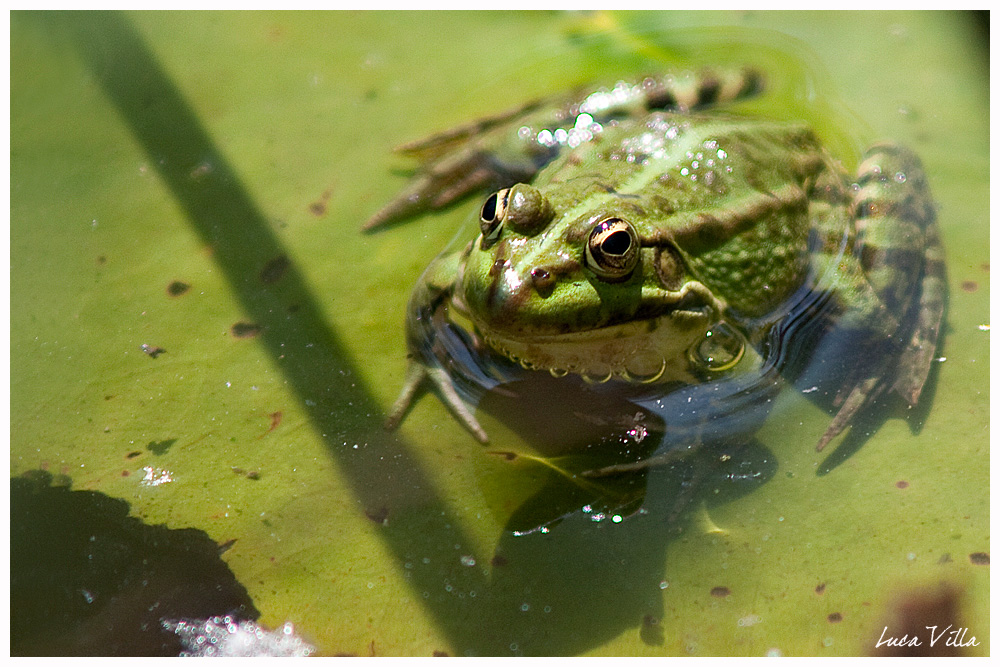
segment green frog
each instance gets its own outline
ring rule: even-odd
[[[364,225],[370,229],[447,205],[475,192],[491,191],[480,206],[478,236],[433,260],[412,292],[407,315],[409,368],[402,393],[388,414],[387,427],[395,427],[427,381],[477,440],[488,440],[473,411],[477,395],[510,379],[515,372],[582,378],[586,383],[657,397],[742,377],[731,393],[746,393],[748,384],[779,386],[776,377],[807,366],[818,340],[834,329],[844,335],[822,363],[835,368],[835,386],[822,388],[834,417],[815,445],[820,451],[876,400],[892,392],[916,406],[931,368],[945,304],[944,268],[932,201],[919,159],[908,149],[886,142],[869,148],[852,177],[825,149],[807,125],[740,116],[717,109],[761,92],[764,76],[751,68],[720,68],[647,77],[531,103],[401,148],[422,162],[408,187]],[[718,400],[701,405],[696,421],[707,424]],[[808,344],[789,345],[796,331],[809,331]],[[801,360],[790,364],[793,348]]]

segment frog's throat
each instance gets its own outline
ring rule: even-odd
[[[676,381],[691,383],[697,379],[692,371],[688,351],[695,342],[703,338],[709,325],[699,318],[679,328],[676,316],[668,315],[586,331],[555,335],[522,336],[516,339],[479,327],[479,333],[490,347],[527,369],[549,371],[553,376],[560,377],[570,373],[578,374],[589,382],[602,383],[613,379],[646,383]]]
[[[527,369],[546,370],[557,378],[573,372],[589,382],[602,383],[613,379],[642,383],[667,382],[695,382],[698,378],[691,365],[690,348],[704,339],[706,332],[721,316],[722,304],[713,298],[712,303],[697,309],[669,308],[657,316],[571,333],[511,333],[494,329],[482,322],[477,324],[477,331],[487,345]]]

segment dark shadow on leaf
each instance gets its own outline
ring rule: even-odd
[[[394,519],[381,534],[400,563],[415,553],[428,556],[452,552],[451,544],[472,544],[400,437],[382,430],[379,408],[328,321],[293,261],[281,261],[280,271],[275,271],[275,259],[289,256],[239,177],[129,20],[120,13],[83,12],[45,15],[46,27],[56,41],[73,43],[94,76],[184,212],[193,230],[212,251],[212,256],[242,306],[247,320],[261,326],[256,341],[268,351],[301,404],[307,405],[315,432],[329,438],[331,457],[338,463],[360,502],[359,512],[383,512]],[[447,601],[427,603],[438,623],[459,647],[476,644],[474,631],[465,624],[466,616],[450,608]],[[411,582],[416,592],[440,587],[440,574],[425,570],[414,572]],[[478,571],[459,567],[453,576],[481,589],[484,579]],[[346,438],[355,441],[359,447],[341,447]],[[139,217],[134,222],[138,231],[145,222]]]
[[[235,620],[256,620],[260,615],[246,591],[219,556],[223,549],[201,530],[150,526],[129,515],[129,504],[95,491],[71,491],[67,486],[52,486],[53,477],[42,470],[11,480],[11,654],[19,656],[177,656],[183,647],[177,635],[161,626],[161,619],[202,619],[230,614]]]

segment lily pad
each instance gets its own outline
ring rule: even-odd
[[[859,655],[871,653],[900,605],[944,584],[955,602],[938,624],[968,627],[966,653],[989,655],[989,196],[988,49],[980,18],[960,13],[301,13],[14,13],[11,20],[11,475],[42,469],[68,477],[74,487],[123,499],[145,523],[197,529],[229,548],[221,555],[272,629],[288,621],[325,655]],[[514,534],[512,519],[552,484],[553,468],[488,452],[531,453],[531,447],[494,418],[482,415],[492,446],[478,445],[431,395],[419,401],[397,433],[381,426],[406,371],[403,316],[408,293],[424,266],[478,210],[474,201],[368,236],[359,226],[404,183],[396,145],[573,85],[706,62],[757,64],[769,72],[770,93],[748,105],[754,113],[809,120],[849,168],[869,142],[888,137],[912,146],[926,163],[947,256],[950,299],[932,403],[926,413],[888,421],[858,450],[835,462],[811,448],[829,418],[801,396],[788,396],[756,438],[775,458],[767,482],[714,503],[705,498],[680,534],[642,515],[618,522],[583,511],[569,513],[555,530]],[[648,477],[646,496],[673,483],[663,470]]]

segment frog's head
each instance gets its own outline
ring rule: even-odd
[[[693,381],[702,373],[723,370],[738,363],[745,341],[737,331],[722,321],[725,303],[691,275],[678,249],[617,199],[581,212],[577,206],[555,207],[541,191],[529,185],[519,184],[490,195],[481,208],[481,235],[467,247],[456,283],[455,304],[472,322],[488,345],[529,368],[549,370],[554,376],[573,372],[600,383],[615,377],[631,381]]]

